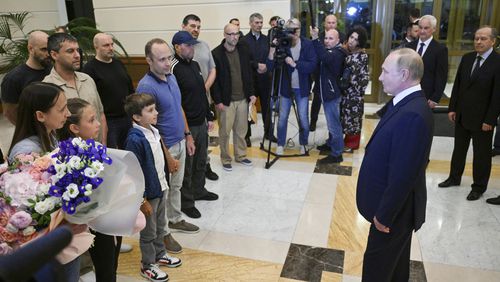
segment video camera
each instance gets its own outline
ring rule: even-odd
[[[298,28],[284,28],[285,20],[280,18],[276,21],[277,25],[271,29],[270,36],[270,46],[276,48],[276,53],[277,55],[285,53],[285,48],[291,47],[292,39],[297,29]]]

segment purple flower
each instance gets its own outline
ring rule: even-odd
[[[0,243],[0,255],[5,255],[10,253],[14,250],[6,243]]]
[[[9,223],[19,229],[23,229],[27,227],[31,224],[32,220],[31,215],[28,213],[24,211],[18,211],[10,218]]]

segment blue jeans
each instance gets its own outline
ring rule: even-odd
[[[300,119],[301,126],[303,130],[299,135],[299,145],[307,145],[308,143],[309,130],[308,111],[308,96],[302,97],[300,95],[300,89],[292,89],[293,94],[292,96],[296,104],[298,115]],[[285,145],[287,130],[288,119],[292,102],[292,98],[281,96],[280,99],[280,104],[278,124],[277,135],[278,142],[278,146],[283,146]]]
[[[339,97],[329,101],[323,101],[323,106],[328,129],[329,133],[328,144],[331,149],[331,156],[338,156],[342,155],[344,145],[343,138],[343,134],[342,127],[340,121],[340,105],[341,97]]]

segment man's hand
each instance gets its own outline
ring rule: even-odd
[[[378,231],[379,230],[381,232],[386,233],[390,233],[390,228],[385,226],[379,222],[375,216],[374,215],[373,222],[374,224]]]
[[[171,157],[167,157],[167,163],[169,171],[169,173],[176,173],[178,170],[179,165],[179,161]]]
[[[489,131],[493,130],[493,126],[485,123],[483,123],[482,126],[482,131]]]
[[[208,121],[208,131],[211,132],[214,128],[214,122],[212,121]]]
[[[314,27],[310,26],[310,33],[313,41],[314,40],[319,38],[319,29],[316,27]]]
[[[294,68],[296,67],[296,64],[294,60],[292,60],[294,59],[290,57],[286,57],[285,60],[285,62],[289,65]]]
[[[140,207],[141,212],[147,217],[151,216],[153,212],[153,209],[150,203],[149,203],[146,199]]]
[[[224,111],[225,109],[225,105],[223,103],[220,103],[216,104],[216,109],[219,111]]]
[[[448,115],[449,120],[454,123],[456,118],[456,112],[449,112]]]
[[[187,152],[189,156],[193,156],[195,152],[195,146],[193,137],[190,135],[189,134],[186,138],[186,146]]]
[[[259,74],[263,74],[267,72],[267,68],[266,64],[258,63],[258,67],[257,71]]]
[[[250,102],[251,104],[255,104],[257,99],[256,96],[252,96],[254,95],[250,96]]]
[[[428,102],[428,106],[432,109],[434,109],[437,105],[437,103],[429,99]]]

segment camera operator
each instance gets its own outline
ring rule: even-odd
[[[313,41],[315,51],[320,62],[319,83],[319,95],[323,104],[329,135],[327,142],[326,142],[331,149],[330,154],[317,162],[322,163],[339,163],[343,161],[342,154],[344,145],[343,140],[343,134],[340,119],[340,111],[341,91],[338,85],[338,79],[342,74],[344,67],[344,62],[347,52],[342,47],[340,43],[338,30],[332,29],[325,32],[324,43],[319,38],[319,29],[311,27],[310,31]]]
[[[279,113],[277,134],[278,136],[278,146],[275,154],[282,155],[286,139],[288,119],[293,98],[297,106],[300,127],[299,134],[300,153],[305,155],[306,151],[305,147],[308,143],[309,128],[308,113],[308,98],[311,86],[310,83],[310,75],[315,69],[317,61],[316,55],[313,48],[312,42],[304,37],[300,37],[300,29],[301,23],[297,18],[291,18],[284,26],[284,30],[280,30],[279,25],[272,42],[272,46],[277,46],[270,48],[267,64],[269,70],[271,71],[276,67],[275,63],[279,64],[284,63],[284,74],[281,80]],[[281,58],[285,59],[281,62]]]

